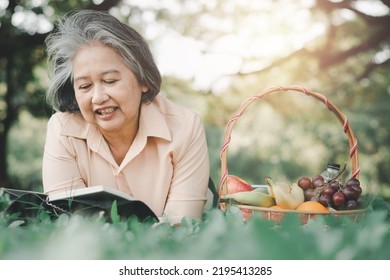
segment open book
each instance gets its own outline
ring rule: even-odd
[[[104,211],[109,214],[113,205],[113,202],[116,201],[117,211],[120,217],[127,217],[136,216],[139,220],[143,221],[149,218],[159,221],[154,212],[143,202],[127,194],[112,188],[103,186],[91,186],[93,187],[68,189],[47,194],[38,192],[12,189],[0,188],[0,195],[8,194],[11,201],[7,211],[11,213],[15,213],[19,211],[23,216],[31,216],[31,212],[42,210],[47,211],[55,215],[63,213],[91,213],[99,211]]]
[[[101,205],[101,204],[106,205],[110,202],[110,207],[113,200],[117,200],[118,204],[136,200],[136,199],[129,195],[112,188],[107,187],[99,185],[100,186],[95,186],[89,187],[69,189],[61,191],[52,192],[47,195],[48,201],[52,202],[67,199],[71,200],[75,198],[78,201],[86,201],[95,203]]]

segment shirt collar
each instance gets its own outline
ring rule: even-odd
[[[141,110],[139,124],[139,131],[138,133],[147,137],[155,137],[162,138],[168,141],[172,140],[170,131],[169,130],[168,125],[166,121],[166,116],[159,109],[156,99],[159,99],[158,95],[153,102],[147,104],[143,103],[141,106]]]

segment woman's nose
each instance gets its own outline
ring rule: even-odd
[[[108,100],[109,98],[109,97],[104,87],[103,86],[95,85],[93,90],[92,103],[97,104],[101,104]]]

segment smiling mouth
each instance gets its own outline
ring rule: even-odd
[[[96,114],[101,115],[111,114],[112,113],[118,109],[118,107],[111,107],[109,108],[98,110],[95,111]]]

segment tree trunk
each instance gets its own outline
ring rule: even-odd
[[[7,143],[6,139],[7,135],[5,134],[5,130],[4,128],[0,134],[0,187],[9,187],[9,179],[7,169],[8,171],[7,160]],[[2,126],[4,123],[4,121],[2,121]]]
[[[10,181],[8,170],[7,153],[7,143],[8,134],[14,121],[16,120],[17,116],[17,108],[14,108],[12,100],[12,93],[15,93],[17,89],[16,83],[13,80],[13,68],[13,57],[11,56],[7,59],[5,59],[6,69],[6,83],[7,87],[4,99],[6,104],[5,112],[5,116],[1,119],[0,128],[0,187],[9,187]]]

